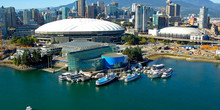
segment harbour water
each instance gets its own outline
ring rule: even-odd
[[[147,77],[147,75],[142,74],[140,78],[136,81],[127,83],[116,81],[108,85],[100,87],[96,87],[94,81],[75,83],[58,82],[58,77],[59,73],[54,74],[38,70],[26,72],[17,71],[13,69],[4,67],[0,67],[0,110],[23,110],[29,105],[36,110],[112,110],[151,110],[160,110],[164,109],[175,110],[209,110],[220,109],[219,103],[220,95],[220,64],[196,62],[190,62],[182,60],[162,59],[149,63],[151,64],[162,63],[166,65],[166,67],[172,67],[174,70],[174,75],[168,79],[158,79],[152,80]]]

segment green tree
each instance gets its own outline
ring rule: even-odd
[[[13,60],[13,64],[16,65],[17,59],[15,57]]]
[[[21,64],[21,56],[19,54],[16,64],[17,66]]]
[[[126,48],[123,52],[124,55],[128,55],[129,60],[132,61],[142,61],[143,59],[142,52],[140,47],[134,47],[136,48],[129,47],[131,48]]]
[[[220,59],[218,55],[214,58],[216,58],[216,60],[220,60]]]
[[[142,44],[144,44],[148,41],[144,38],[142,38],[140,42]]]

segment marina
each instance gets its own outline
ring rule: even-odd
[[[10,68],[0,67],[0,103],[1,109],[16,109],[23,110],[29,106],[34,109],[38,110],[59,109],[71,109],[80,110],[95,109],[99,110],[104,107],[106,110],[118,109],[136,110],[148,109],[161,110],[165,108],[173,110],[200,109],[200,110],[207,109],[218,109],[220,94],[219,96],[220,89],[218,86],[220,83],[220,65],[215,63],[193,62],[189,62],[184,60],[162,59],[156,61],[150,62],[149,65],[160,64],[164,64],[166,68],[172,67],[173,69],[172,77],[164,79],[161,78],[155,79],[148,78],[148,74],[142,74],[137,80],[126,83],[122,80],[122,81],[115,80],[107,85],[98,87],[95,84],[97,79],[84,82],[76,82],[72,83],[67,81],[59,81],[57,77],[66,71],[63,71],[53,74],[39,70],[37,70],[26,72],[17,71]],[[109,104],[113,105],[115,106],[109,106]],[[12,102],[14,106],[11,106]]]

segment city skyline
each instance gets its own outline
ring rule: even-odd
[[[75,1],[77,0],[67,0],[63,1],[57,0],[37,0],[39,1],[31,0],[21,0],[17,1],[11,0],[3,0],[5,1],[0,1],[0,4],[5,7],[15,7],[17,9],[23,9],[38,8],[54,7],[64,5],[66,5],[74,2]],[[220,1],[218,0],[210,0],[215,3],[220,3]],[[99,0],[101,1],[103,0]]]

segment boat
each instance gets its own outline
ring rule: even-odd
[[[92,78],[97,79],[104,77],[104,73],[99,73],[97,74]]]
[[[152,72],[153,73],[148,76],[153,79],[161,77],[161,75],[162,75],[164,70],[156,70]]]
[[[68,77],[72,74],[69,72],[65,72],[67,73],[62,73],[60,76],[59,74],[59,78],[58,76],[59,80],[63,80],[61,81],[66,80],[67,80],[67,76]]]
[[[128,75],[124,72],[123,72],[118,79],[119,80],[124,80],[127,76]]]
[[[172,68],[168,68],[170,69],[165,70],[162,75],[161,78],[167,78],[172,76],[173,69]]]
[[[85,76],[90,77],[91,77],[91,73],[87,73],[82,71],[81,69],[79,73]]]
[[[163,64],[156,64],[158,65],[153,65],[153,67],[157,69],[161,69],[164,68],[165,65]]]
[[[99,86],[106,84],[112,81],[116,78],[116,74],[112,73],[108,74],[110,75],[107,75],[103,78],[101,78],[96,81],[96,85]]]
[[[141,74],[134,73],[132,74],[127,76],[124,80],[125,82],[129,82],[137,79],[140,75]]]
[[[29,107],[26,107],[26,110],[32,110],[31,106],[27,106]]]

